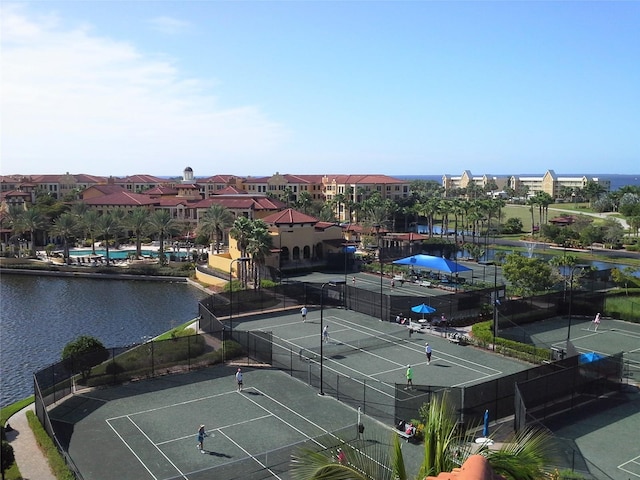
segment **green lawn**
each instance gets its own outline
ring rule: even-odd
[[[607,297],[605,305],[605,315],[624,320],[628,320],[630,321],[640,319],[640,295],[636,294],[628,295],[613,296]]]

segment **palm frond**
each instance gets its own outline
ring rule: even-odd
[[[545,467],[549,464],[550,454],[551,437],[546,431],[533,428],[528,428],[516,434],[511,441],[506,442],[499,450],[487,450],[482,453],[488,460],[495,472],[507,478],[515,480],[534,480],[544,477]]]

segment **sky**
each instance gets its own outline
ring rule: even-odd
[[[465,170],[479,174],[542,174],[551,168],[558,174],[640,174],[640,1],[300,1],[148,1],[54,1],[14,2],[3,0],[0,6],[0,174],[77,173],[122,176],[136,174],[179,176],[188,165],[197,177],[224,174],[260,176],[278,173],[315,174],[459,175]]]

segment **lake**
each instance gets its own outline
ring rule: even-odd
[[[32,373],[60,360],[64,346],[81,335],[88,335],[97,338],[107,347],[127,345],[140,342],[147,337],[156,336],[198,316],[198,301],[207,295],[200,290],[185,283],[68,278],[64,277],[43,277],[7,274],[0,275],[0,324],[2,345],[0,349],[0,407],[33,394]]]

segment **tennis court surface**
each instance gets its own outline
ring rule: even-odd
[[[292,453],[301,446],[320,451],[333,451],[344,442],[348,448],[356,448],[366,451],[371,445],[364,441],[364,434],[370,437],[378,426],[364,419],[365,432],[359,436],[357,412],[328,396],[322,397],[301,383],[278,371],[245,369],[243,392],[236,392],[235,367],[214,367],[195,372],[146,380],[119,387],[75,395],[50,412],[53,423],[66,424],[67,428],[58,427],[68,445],[70,455],[85,479],[159,479],[235,479],[287,478]],[[201,424],[205,424],[204,454],[197,447],[196,432]],[[381,438],[390,438],[388,429]]]

